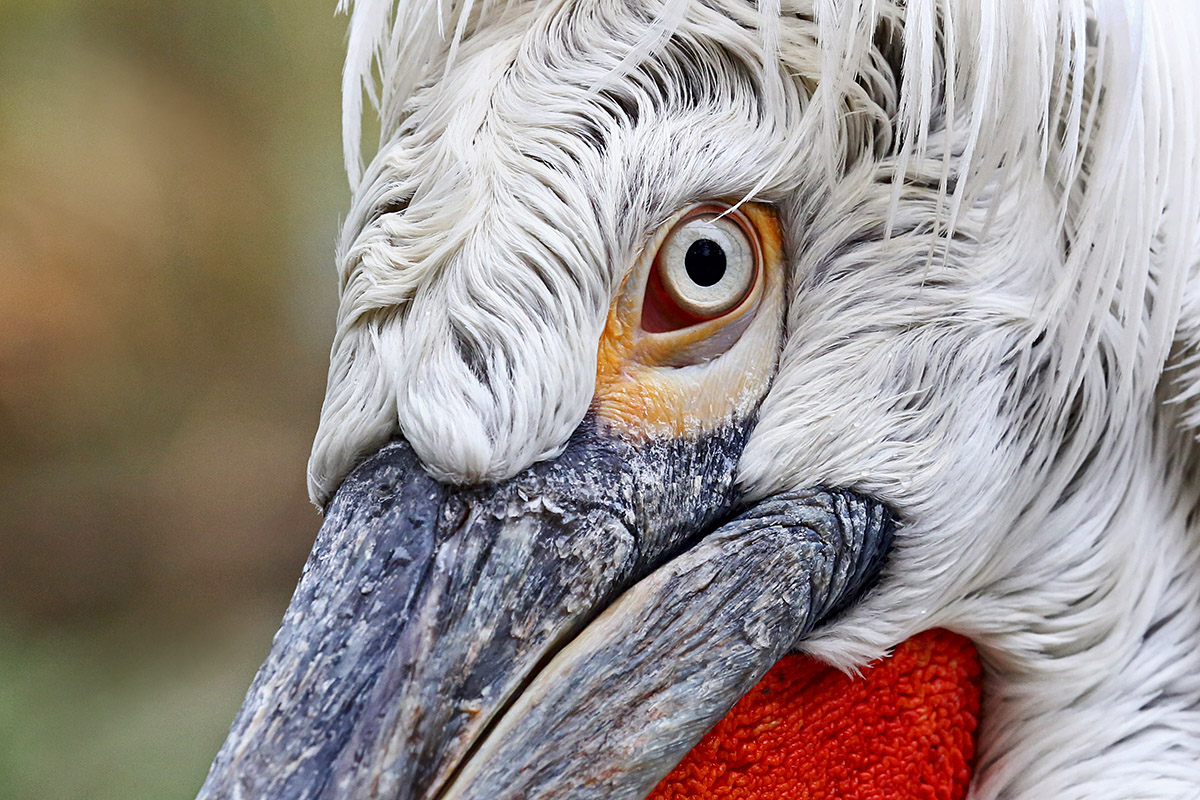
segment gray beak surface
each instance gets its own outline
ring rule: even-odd
[[[429,478],[406,442],[394,442],[358,467],[337,492],[267,660],[261,668],[199,795],[204,799],[387,798],[391,800],[643,797],[771,666],[803,636],[867,588],[883,561],[894,523],[885,507],[847,491],[819,489],[771,498],[734,515],[740,505],[733,478],[747,429],[736,425],[698,439],[633,445],[603,435],[587,420],[561,457],[496,485],[451,487]]]

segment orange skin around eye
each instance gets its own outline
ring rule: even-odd
[[[649,800],[963,800],[969,787],[980,703],[981,666],[974,645],[965,638],[941,629],[925,632],[901,644],[893,655],[866,668],[861,678],[848,676],[803,655],[786,656],[761,680],[655,789]]]
[[[657,437],[679,437],[710,428],[748,413],[764,394],[774,368],[782,317],[782,240],[775,211],[766,206],[748,202],[739,209],[757,234],[761,259],[759,279],[740,305],[725,315],[667,331],[645,329],[641,321],[658,241],[654,242],[629,275],[610,311],[598,348],[597,383],[592,407],[598,418],[615,431],[636,441]]]

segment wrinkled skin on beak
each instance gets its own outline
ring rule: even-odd
[[[394,441],[358,467],[338,491],[267,660],[260,670],[202,789],[199,798],[391,798],[642,798],[770,667],[803,636],[866,590],[883,561],[894,524],[882,505],[845,491],[816,489],[784,495],[741,510],[733,478],[749,425],[735,423],[700,437],[634,444],[604,433],[589,416],[561,456],[499,484],[455,488],[430,479],[406,442]]]

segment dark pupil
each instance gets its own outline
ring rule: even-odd
[[[685,268],[690,279],[696,284],[703,287],[715,285],[723,278],[726,268],[726,254],[719,244],[709,239],[701,238],[692,243],[685,256]]]

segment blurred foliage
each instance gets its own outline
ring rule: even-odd
[[[83,632],[44,631],[33,638],[0,631],[0,798],[43,798],[57,800],[137,800],[141,798],[193,798],[278,624],[278,610],[253,605],[236,617],[216,620],[205,633],[189,636],[152,634],[129,618],[96,622]]]
[[[335,303],[332,245],[348,195],[340,161],[338,89],[345,27],[329,3],[269,0],[0,0],[0,521],[0,798],[184,798],[193,796],[258,663],[320,521],[304,494],[304,464],[319,410]]]

